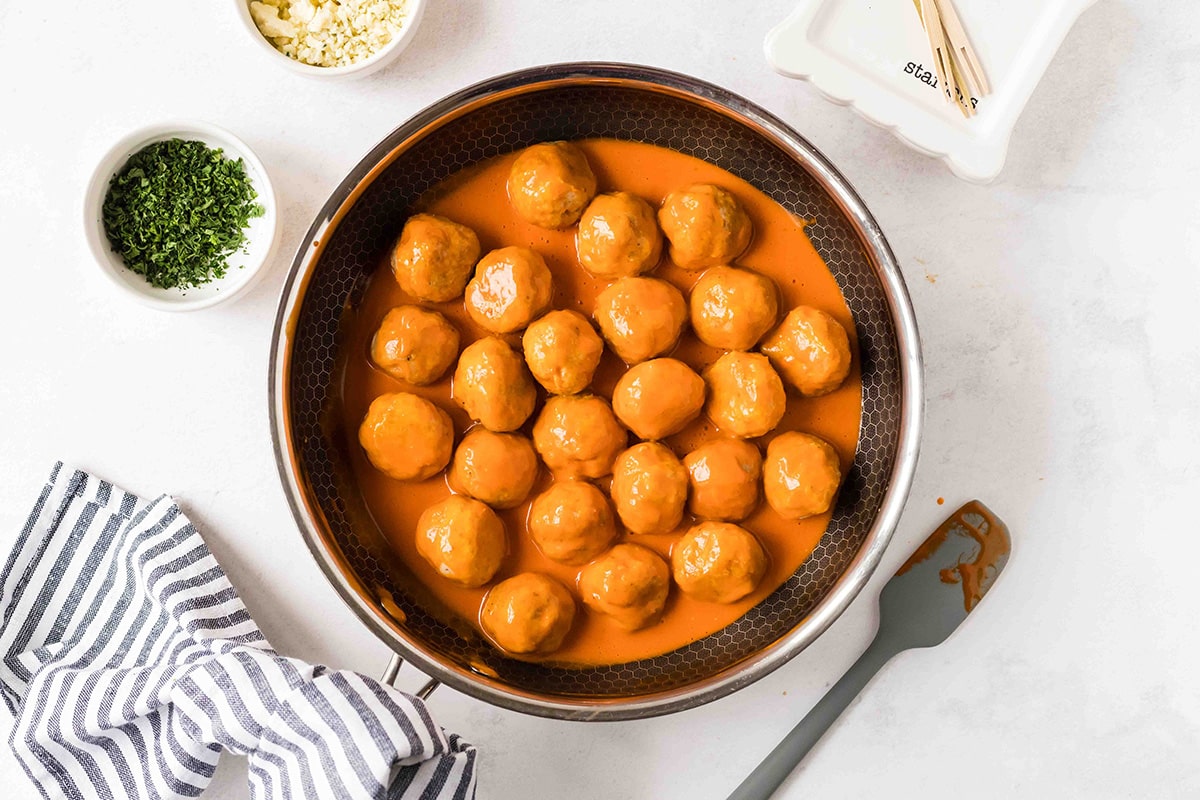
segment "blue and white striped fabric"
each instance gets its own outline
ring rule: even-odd
[[[275,654],[196,530],[169,497],[145,501],[91,475],[58,465],[54,470],[0,575],[0,694],[16,719],[9,743],[31,779],[47,798],[178,798],[199,796],[208,784],[223,749],[249,757],[250,796],[256,800],[299,800],[303,798],[472,798],[476,790],[476,749],[439,729],[420,700],[353,672],[329,670]]]

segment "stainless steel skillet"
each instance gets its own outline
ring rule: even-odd
[[[820,153],[782,121],[741,97],[694,78],[648,67],[599,63],[574,63],[535,68],[492,78],[441,100],[398,127],[358,163],[325,204],[297,252],[280,301],[270,363],[270,412],[280,477],[303,538],[329,581],[364,623],[396,652],[432,678],[497,706],[561,719],[610,720],[648,717],[690,708],[732,693],[779,667],[824,632],[864,586],[891,537],[909,489],[917,458],[923,400],[919,337],[906,287],[883,233],[851,187]],[[354,488],[346,455],[354,437],[339,422],[335,373],[342,310],[358,302],[366,279],[394,238],[412,201],[428,188],[461,168],[541,140],[610,137],[650,142],[704,158],[748,180],[800,217],[812,220],[807,232],[838,281],[855,318],[863,366],[863,413],[857,456],[831,523],[813,556],[777,591],[730,627],[669,654],[626,664],[583,669],[507,659],[469,629],[432,612],[431,600],[387,546]]]

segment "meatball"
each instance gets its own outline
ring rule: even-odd
[[[771,278],[749,270],[720,265],[706,271],[693,287],[689,300],[691,326],[699,339],[710,346],[730,350],[749,350],[775,325],[778,315],[778,292]]]
[[[738,521],[750,515],[758,505],[759,496],[758,483],[762,470],[762,457],[754,445],[738,439],[720,439],[708,443],[689,453],[683,462],[689,473],[690,491],[689,509],[697,518],[704,519]]]
[[[688,486],[687,470],[671,450],[658,443],[646,442],[635,445],[620,455],[614,464],[611,491],[613,501],[621,521],[628,530],[637,534],[663,534],[675,530],[682,521]]]
[[[372,466],[395,480],[410,481],[425,480],[443,469],[450,460],[454,434],[450,418],[442,409],[425,399],[409,393],[400,392],[381,395],[372,402],[359,429],[359,440]]]
[[[596,298],[595,315],[603,335],[617,355],[627,363],[632,364],[663,354],[672,348],[678,340],[687,316],[686,304],[679,290],[665,281],[643,277],[621,278],[600,293]]]
[[[545,556],[553,561],[573,565],[583,564],[605,551],[616,537],[617,531],[612,510],[606,497],[597,487],[584,481],[566,480],[557,483],[534,499],[530,507],[528,519],[528,531],[531,538]]]
[[[409,218],[391,255],[391,265],[395,278],[403,291],[421,300],[432,302],[446,302],[462,295],[473,268],[480,255],[480,246],[477,236],[470,228],[442,217],[430,214],[418,214]]]
[[[627,370],[615,387],[612,399],[613,410],[624,425],[640,438],[650,440],[660,439],[680,431],[701,413],[705,397],[705,384],[703,379],[684,363],[670,358],[659,358],[637,364]]]
[[[502,650],[515,654],[548,653],[558,649],[571,628],[575,614],[575,602],[568,589],[555,579],[540,573],[527,572],[519,574],[496,585],[485,598],[480,615],[480,624],[485,632]]]
[[[487,337],[474,342],[463,350],[453,377],[452,394],[455,401],[474,419],[492,431],[503,432],[518,429],[533,412],[536,400],[536,389],[523,360],[507,343],[497,337]]]
[[[826,513],[832,505],[841,481],[841,469],[838,454],[830,444],[819,437],[799,432],[786,432],[773,439],[768,446],[763,469],[764,493],[769,504],[779,515],[787,519],[799,519]]]
[[[589,385],[603,353],[603,342],[586,318],[574,311],[561,310],[550,312],[529,326],[523,336],[523,349],[529,369],[540,384],[553,394],[568,395],[580,392]]]
[[[807,306],[798,306],[788,314],[781,325],[764,340],[760,348],[769,358],[785,379],[803,395],[809,397],[824,395],[838,388],[848,375],[852,361],[847,331],[838,321],[826,312]]]
[[[657,224],[654,211],[648,203],[636,195],[624,192],[598,195],[588,206],[580,220],[576,238],[577,255],[583,268],[593,276],[605,279],[633,276],[653,269],[660,261],[662,250],[662,236]]]
[[[416,385],[427,385],[440,379],[454,362],[459,346],[459,332],[442,314],[412,306],[400,306],[389,311],[383,319],[372,341],[371,356],[375,364],[394,378]]]
[[[627,434],[618,422],[607,402],[599,397],[591,395],[551,396],[546,402],[534,425],[533,438],[535,447],[545,463],[552,471],[568,477],[599,478],[610,473],[613,461],[626,444]]]
[[[482,328],[492,333],[510,333],[524,328],[550,304],[552,293],[552,276],[542,256],[531,249],[520,247],[507,247],[489,252],[477,264],[474,276],[466,288],[466,309],[471,319]]]
[[[766,357],[756,353],[729,352],[718,359],[704,374],[710,389],[709,401],[706,410],[708,417],[725,433],[738,438],[750,438],[764,435],[777,426],[786,410],[786,394],[781,380]]]
[[[508,433],[496,433],[484,428],[475,428],[465,436],[455,452],[449,474],[450,485],[456,491],[470,496],[496,509],[506,509],[516,507],[528,496],[538,475],[539,463],[531,441],[523,435]]]
[[[754,591],[766,573],[766,554],[757,539],[749,532],[733,523],[706,521],[693,526],[672,548],[672,564],[675,581],[683,592],[696,599],[707,602],[733,603]]]
[[[709,184],[695,184],[683,190],[670,193],[664,200],[658,214],[659,223],[670,244],[670,258],[678,266],[686,270],[695,270],[728,263],[743,253],[749,244],[752,233],[752,222],[733,194],[717,186]]]
[[[584,567],[580,574],[578,584],[584,604],[596,611],[608,615],[622,628],[633,631],[643,628],[658,620],[664,609],[669,589],[670,571],[666,562],[652,550],[635,544],[618,544],[601,558]]]
[[[557,229],[568,227],[576,222],[596,192],[597,182],[584,153],[577,147],[567,142],[559,141],[534,145],[526,149],[515,159],[509,174],[507,185],[509,199],[517,214],[531,224],[544,228]]]
[[[440,575],[453,582],[468,588],[480,587],[490,581],[499,568],[507,550],[504,524],[491,508],[476,500],[456,495],[452,495],[441,502],[427,508],[418,521],[416,537],[416,550]]]

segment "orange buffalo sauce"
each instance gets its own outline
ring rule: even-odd
[[[755,224],[754,240],[736,264],[770,275],[781,289],[781,313],[801,303],[827,310],[849,330],[855,359],[851,374],[843,386],[827,396],[806,400],[790,393],[787,411],[777,431],[800,430],[821,436],[837,448],[845,474],[854,458],[861,412],[861,380],[852,318],[835,280],[807,238],[803,224],[769,197],[722,169],[689,156],[647,144],[609,140],[580,141],[599,180],[599,191],[632,191],[657,206],[668,192],[696,182],[713,182],[734,192]],[[342,407],[357,484],[376,523],[406,564],[450,613],[478,628],[478,612],[487,589],[463,589],[444,580],[415,552],[415,529],[423,509],[451,494],[443,475],[420,483],[399,483],[372,469],[354,436],[371,400],[384,392],[410,391],[432,400],[451,415],[459,439],[472,422],[450,398],[450,376],[429,387],[413,387],[393,379],[369,363],[369,347],[374,331],[389,308],[414,301],[399,290],[383,253],[358,308],[347,309],[343,323],[345,348]],[[580,603],[574,628],[552,661],[585,665],[620,663],[665,653],[713,633],[736,620],[786,580],[812,552],[828,524],[829,515],[798,521],[785,521],[763,504],[742,525],[758,536],[771,558],[767,574],[756,591],[736,604],[724,605],[697,602],[673,588],[661,622],[631,634]],[[506,180],[514,153],[464,171],[437,186],[417,203],[415,209],[442,215],[475,229],[484,251],[515,244],[533,248],[545,257],[555,277],[554,308],[574,309],[591,318],[595,297],[606,284],[589,276],[577,264],[573,228],[555,232],[534,227],[517,218],[506,198]],[[580,568],[556,564],[543,557],[527,536],[525,524],[530,499],[553,483],[545,469],[528,501],[513,510],[499,512],[508,529],[510,553],[493,583],[524,571],[546,572],[574,590]],[[717,434],[704,417],[665,441],[680,457]],[[687,335],[672,355],[700,372],[722,353]],[[626,367],[607,349],[590,390],[608,397]],[[483,334],[469,320],[460,300],[429,306],[443,313],[461,330],[463,347]],[[671,281],[686,294],[699,275],[675,268],[665,260],[651,275]],[[668,559],[676,535],[623,535],[620,539],[647,545]],[[522,430],[528,436],[537,411]],[[507,338],[520,350],[519,334]],[[404,220],[396,219],[397,235]],[[598,482],[607,491],[607,479]]]

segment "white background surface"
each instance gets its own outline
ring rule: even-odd
[[[922,459],[906,514],[876,579],[830,632],[779,672],[727,699],[674,717],[624,724],[565,724],[500,711],[441,688],[431,702],[440,721],[482,748],[481,798],[723,798],[858,655],[872,634],[878,588],[950,508],[977,494],[1008,522],[1015,536],[1014,558],[986,602],[943,647],[903,655],[890,664],[787,784],[787,797],[1200,797],[1200,691],[1196,583],[1200,370],[1200,155],[1200,28],[1195,0],[1101,1],[1072,32],[1018,125],[1005,172],[991,187],[970,186],[804,86],[771,73],[760,54],[764,33],[790,10],[789,0],[752,3],[618,0],[602,3],[495,0],[431,0],[423,30],[396,66],[362,82],[324,84],[293,75],[253,48],[225,2],[17,3],[3,0],[0,10],[7,74],[0,92],[0,551],[6,552],[55,459],[69,459],[143,494],[173,492],[191,514],[271,641],[284,653],[376,674],[388,653],[342,606],[302,546],[277,481],[267,420],[266,365],[275,304],[291,251],[328,193],[368,148],[417,109],[471,82],[514,68],[569,59],[631,60],[690,72],[748,96],[795,125],[843,170],[878,218],[904,268],[923,333],[929,396]],[[84,247],[80,224],[81,189],[106,146],[136,125],[182,115],[225,125],[255,148],[275,180],[285,221],[285,242],[268,276],[239,303],[189,316],[159,314],[131,304],[102,282]],[[0,796],[17,800],[39,797],[5,747],[0,749]],[[228,757],[209,797],[244,798],[244,766]]]

